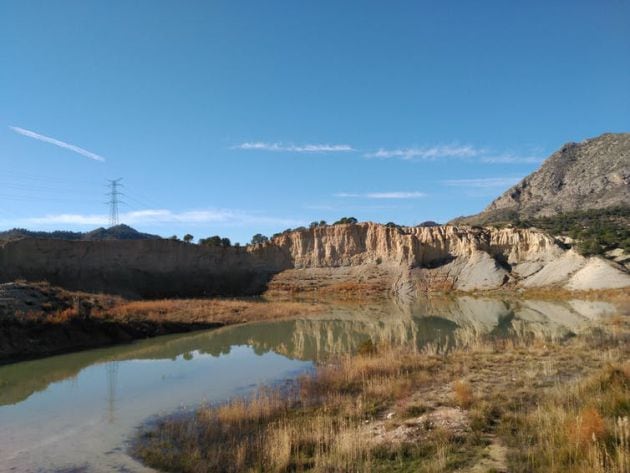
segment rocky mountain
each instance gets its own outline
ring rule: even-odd
[[[630,133],[609,133],[578,143],[570,143],[565,145],[546,160],[538,170],[526,177],[495,200],[481,214],[455,219],[452,223],[482,224],[493,222],[521,219],[546,217],[568,212],[624,206],[630,206]]]

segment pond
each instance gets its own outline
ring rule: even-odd
[[[462,297],[443,299],[426,299],[409,304],[394,303],[331,305],[324,315],[306,318],[296,314],[292,320],[242,325],[214,330],[160,337],[128,344],[0,366],[0,471],[31,472],[61,471],[128,472],[150,471],[127,454],[127,442],[139,425],[156,415],[191,409],[202,403],[221,402],[235,396],[246,395],[260,385],[281,383],[313,369],[314,363],[331,356],[354,351],[364,340],[399,345],[411,345],[420,349],[443,351],[481,336],[508,338],[540,338],[552,343],[574,335],[616,311],[613,305],[605,302],[571,301],[560,302]]]

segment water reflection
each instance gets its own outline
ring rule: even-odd
[[[617,311],[613,305],[605,302],[508,300],[462,297],[417,300],[411,304],[388,303],[363,305],[334,304],[321,316],[274,322],[254,324],[146,340],[131,344],[0,366],[0,470],[38,471],[50,465],[66,467],[71,464],[87,464],[95,471],[145,471],[143,467],[124,455],[123,441],[138,424],[151,415],[206,401],[222,400],[261,384],[284,379],[310,368],[310,360],[320,360],[332,355],[354,351],[366,339],[396,345],[451,347],[473,342],[480,337],[524,339],[542,338],[551,342],[571,336]]]
[[[355,351],[363,341],[369,338],[376,342],[397,345],[411,345],[421,348],[428,344],[456,346],[483,335],[501,338],[559,340],[577,333],[599,318],[617,312],[614,304],[598,301],[578,301],[505,300],[485,298],[460,297],[422,299],[410,304],[397,304],[393,302],[364,305],[353,304],[333,305],[323,316],[246,325],[190,334],[166,336],[142,341],[132,344],[92,350],[9,365],[0,367],[0,405],[13,404],[28,398],[32,393],[44,390],[50,383],[74,377],[84,368],[99,363],[106,363],[111,392],[110,403],[115,403],[115,374],[119,361],[132,360],[192,360],[195,353],[213,356],[229,355],[233,346],[249,345],[258,356],[271,351],[295,360],[318,360],[331,355]]]
[[[84,367],[74,377],[66,377],[64,370],[48,373],[45,381],[38,385],[24,365],[16,375],[14,366],[10,385],[5,374],[8,367],[3,367],[3,397],[11,396],[11,403],[0,407],[0,471],[40,472],[55,468],[73,471],[71,467],[89,465],[88,471],[102,472],[113,471],[146,471],[125,453],[124,442],[137,426],[152,415],[168,413],[181,409],[189,409],[203,402],[221,401],[250,391],[260,384],[269,384],[293,377],[312,366],[309,362],[293,360],[271,352],[258,356],[249,346],[232,346],[228,354],[214,356],[195,350],[174,357],[156,358],[155,346],[151,348],[152,356],[136,358],[128,351],[122,360],[111,360],[112,357],[122,356],[114,351],[99,354],[99,360],[110,357],[110,361],[96,362]],[[27,363],[39,373],[45,373],[46,359]],[[77,354],[56,357],[55,367],[63,360],[74,363]],[[73,370],[82,363],[71,364]],[[32,390],[36,384],[39,392]]]
[[[107,404],[108,422],[113,423],[116,419],[115,415],[116,409],[115,401],[116,403],[116,394],[118,371],[118,361],[113,361],[106,364],[106,371],[108,392],[107,393]]]

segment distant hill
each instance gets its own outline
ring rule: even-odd
[[[483,224],[545,218],[571,212],[624,207],[630,207],[630,133],[609,133],[578,143],[568,143],[548,158],[538,170],[526,177],[495,200],[480,214],[455,219],[452,223]]]
[[[26,238],[52,239],[81,241],[112,240],[133,240],[162,239],[157,235],[149,234],[140,232],[124,224],[120,224],[109,228],[98,228],[89,232],[54,231],[50,232],[38,231],[31,231],[26,229],[16,228],[6,231],[0,232],[0,240],[14,240]]]

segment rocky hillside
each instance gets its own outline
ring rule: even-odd
[[[242,248],[211,248],[169,240],[75,241],[26,239],[0,244],[0,283],[23,279],[33,281],[43,280],[71,289],[117,293],[131,296],[158,297],[214,295],[242,295],[262,293],[266,288],[275,291],[387,292],[410,296],[429,291],[471,291],[510,288],[560,287],[572,290],[630,287],[630,275],[620,266],[596,257],[584,257],[564,247],[545,233],[530,229],[471,228],[466,226],[392,227],[371,223],[360,223],[316,227],[283,234],[265,243]]]
[[[630,133],[608,133],[580,143],[568,143],[547,159],[539,169],[508,190],[494,201],[481,213],[473,216],[456,219],[453,223],[483,224],[491,222],[547,217],[562,213],[623,206],[630,206]]]

